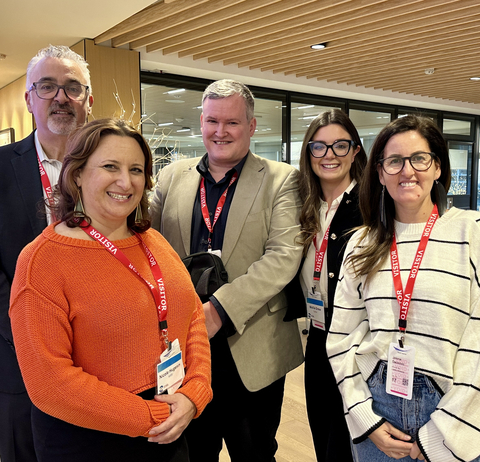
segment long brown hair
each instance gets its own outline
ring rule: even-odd
[[[363,178],[360,183],[359,204],[364,223],[362,240],[368,236],[368,242],[363,243],[361,250],[348,258],[357,275],[368,275],[367,279],[371,278],[380,268],[388,256],[391,245],[393,241],[394,231],[395,206],[393,200],[385,187],[384,195],[386,226],[383,225],[380,219],[380,207],[382,188],[377,169],[380,161],[383,157],[386,144],[394,135],[410,131],[416,131],[427,141],[430,151],[436,155],[435,161],[440,165],[441,173],[438,182],[442,184],[447,192],[450,186],[451,178],[450,162],[447,145],[439,129],[431,119],[422,116],[410,115],[391,121],[378,135],[374,142]],[[434,186],[431,191],[432,202],[437,204],[439,199],[436,195],[436,189]]]
[[[343,127],[349,134],[352,139],[360,149],[356,155],[350,169],[350,176],[359,183],[367,161],[367,157],[356,128],[347,115],[339,109],[334,108],[322,113],[313,120],[310,125],[305,134],[301,150],[300,161],[299,189],[302,202],[303,203],[300,216],[301,230],[299,237],[299,241],[304,247],[304,254],[306,254],[314,236],[319,232],[320,228],[319,215],[320,201],[323,197],[323,193],[320,180],[311,167],[309,142],[320,128],[333,124],[337,124]]]
[[[148,191],[153,187],[152,176],[152,157],[150,149],[144,137],[126,122],[118,119],[99,119],[91,122],[77,129],[70,137],[67,143],[66,152],[58,184],[54,190],[55,205],[51,208],[56,217],[72,228],[80,226],[80,221],[74,217],[74,208],[79,196],[79,189],[75,180],[77,175],[85,166],[90,156],[97,148],[102,138],[109,135],[132,138],[136,140],[143,152],[145,159],[144,171],[145,177],[145,186],[140,205],[144,219],[139,223],[135,223],[135,210],[127,218],[127,226],[131,229],[138,232],[144,232],[150,227],[151,223],[148,213]],[[87,223],[91,221],[89,217],[85,216]]]

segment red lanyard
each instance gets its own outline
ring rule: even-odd
[[[320,249],[317,248],[317,243],[316,234],[313,238],[313,242],[315,247],[315,255],[314,274],[313,278],[314,282],[319,282],[322,268],[323,267],[324,259],[328,243],[329,232],[330,226],[329,226],[326,231],[321,244]]]
[[[45,192],[48,202],[51,207],[55,206],[54,205],[53,193],[51,183],[39,157],[38,152],[37,153],[37,157],[39,168],[40,176],[43,188]],[[52,220],[55,221],[55,217],[53,213],[52,214]]]
[[[139,234],[135,233],[142,244],[145,253],[150,264],[152,273],[157,283],[157,288],[153,285],[140,274],[123,252],[85,220],[79,225],[83,231],[102,245],[113,255],[128,269],[140,278],[150,289],[154,297],[157,308],[157,312],[160,328],[162,332],[166,346],[170,348],[170,343],[168,340],[167,319],[167,304],[166,295],[162,272],[156,260],[151,252],[148,248]]]
[[[223,209],[224,203],[225,203],[229,187],[234,183],[238,176],[238,172],[234,172],[234,173],[227,187],[219,199],[216,208],[214,216],[213,225],[211,222],[209,213],[206,201],[206,193],[204,177],[202,177],[200,185],[200,200],[202,213],[204,220],[206,226],[209,232],[208,241],[208,249],[211,249],[211,238],[213,231],[213,229]]]
[[[390,253],[391,259],[391,265],[393,277],[396,296],[400,306],[399,329],[402,333],[405,333],[407,324],[407,316],[411,300],[413,289],[421,262],[423,258],[430,235],[434,225],[438,217],[438,209],[436,203],[429,219],[426,223],[408,279],[404,292],[400,274],[400,270],[398,258],[398,253],[395,236],[394,235]]]

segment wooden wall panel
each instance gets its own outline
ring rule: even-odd
[[[92,114],[95,119],[106,117],[122,117],[127,120],[131,119],[133,125],[139,124],[141,113],[140,78],[140,56],[139,52],[123,49],[118,49],[95,45],[93,40],[85,40],[85,58],[89,64],[94,100]],[[118,92],[120,104],[114,96]],[[135,112],[132,118],[133,109]],[[122,105],[124,113],[122,115]]]

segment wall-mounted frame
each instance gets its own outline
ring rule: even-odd
[[[0,131],[0,146],[3,146],[14,142],[15,141],[14,134],[14,128],[9,128],[1,130]]]

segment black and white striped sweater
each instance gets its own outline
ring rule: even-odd
[[[430,421],[419,430],[418,441],[431,462],[470,461],[480,455],[480,212],[452,209],[436,221],[414,287],[407,322],[406,344],[416,347],[415,371],[425,374],[434,380],[444,393]],[[378,425],[381,420],[373,411],[371,396],[366,382],[380,360],[387,360],[389,344],[398,341],[399,304],[396,299],[389,257],[384,266],[365,287],[365,277],[358,278],[343,265],[334,301],[335,309],[327,345],[330,361],[343,397],[347,423],[354,442],[363,441]],[[402,281],[405,286],[425,224],[404,224],[396,222],[395,227]],[[350,240],[345,253],[346,257],[360,245],[358,231]]]

